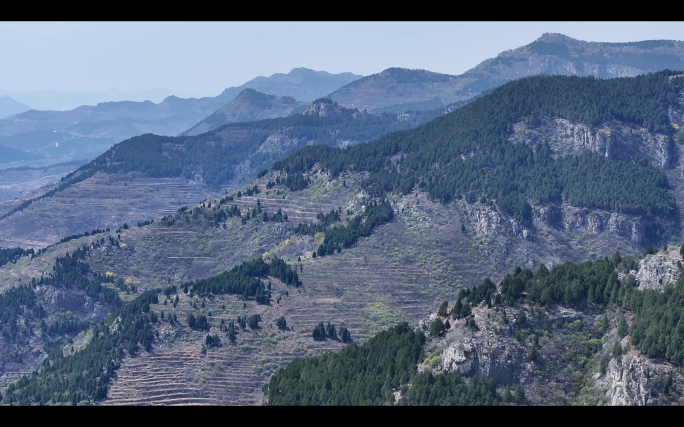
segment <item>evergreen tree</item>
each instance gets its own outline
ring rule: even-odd
[[[326,332],[325,327],[322,322],[318,322],[320,323],[314,328],[313,333],[313,339],[318,341],[323,340],[325,340],[326,336]]]
[[[443,317],[447,315],[448,303],[448,301],[444,301],[440,306],[437,313],[438,316]]]
[[[522,327],[526,326],[527,322],[527,318],[525,313],[523,309],[521,308],[520,307],[516,321],[517,325],[522,328]]]
[[[525,394],[523,389],[519,383],[516,387],[514,397],[515,403],[518,405],[523,405],[525,402]]]
[[[445,326],[442,320],[438,317],[433,322],[431,326],[431,330],[430,335],[432,337],[437,337],[442,335],[445,329]]]
[[[623,338],[628,332],[628,326],[624,315],[620,314],[619,317],[618,324],[617,333],[620,338]]]

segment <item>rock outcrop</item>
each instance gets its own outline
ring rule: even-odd
[[[646,257],[639,262],[639,268],[635,275],[637,281],[640,289],[656,289],[661,290],[669,283],[676,283],[680,275],[680,268],[676,262],[681,262],[681,257],[676,249],[663,251]]]
[[[527,117],[514,125],[512,134],[508,139],[513,142],[535,145],[543,141],[548,141],[556,156],[563,156],[569,154],[577,154],[583,151],[589,151],[601,154],[610,159],[628,161],[632,160],[639,155],[646,157],[653,165],[663,169],[668,169],[674,165],[676,158],[676,150],[671,137],[667,135],[651,133],[643,127],[630,127],[616,121],[607,123],[600,127],[594,128],[585,124],[572,122],[566,119],[545,117],[537,118]]]

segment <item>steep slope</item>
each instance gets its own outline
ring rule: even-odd
[[[527,240],[483,242],[476,232],[477,222],[458,211],[464,207],[433,204],[422,194],[392,201],[396,218],[340,253],[312,257],[324,237],[296,233],[294,225],[299,222],[316,222],[316,214],[341,206],[342,225],[364,210],[364,195],[357,190],[362,177],[346,176],[346,185],[317,172],[309,189],[291,192],[282,184],[270,185],[276,179],[271,173],[254,182],[261,192],[246,196],[253,184],[218,200],[212,200],[145,225],[78,239],[54,246],[34,259],[23,258],[0,268],[0,287],[24,283],[50,269],[52,260],[86,243],[104,238],[105,244],[84,254],[91,272],[140,289],[121,298],[128,302],[146,289],[178,285],[168,298],[162,293],[150,308],[157,316],[175,314],[178,321],[158,320],[150,326],[154,336],[150,349],[123,354],[116,380],[111,382],[104,404],[258,404],[262,399],[261,388],[274,373],[298,357],[340,350],[346,344],[334,339],[315,341],[310,334],[320,321],[349,329],[353,341],[360,344],[381,330],[405,320],[415,327],[444,300],[456,301],[459,290],[479,284],[484,274],[499,282],[513,267],[497,255],[504,250],[514,264],[523,262],[529,253],[543,253]],[[621,365],[645,387],[639,394],[662,391],[671,365],[639,356],[634,348],[620,358],[606,359],[607,374],[590,381],[594,369],[599,372],[604,354],[612,352],[615,331],[600,336],[594,327],[601,313],[577,314],[576,310],[552,309],[542,313],[534,301],[520,303],[530,323],[516,341],[518,310],[508,307],[509,330],[505,330],[501,310],[478,308],[478,299],[471,308],[481,332],[473,334],[462,320],[454,319],[447,340],[436,339],[427,344],[422,370],[459,368],[466,375],[484,375],[489,364],[465,363],[457,356],[450,365],[449,337],[471,344],[494,339],[494,348],[509,347],[515,356],[496,370],[510,375],[497,378],[499,394],[522,377],[528,403],[611,403],[599,397],[604,386],[621,396],[618,385],[602,385],[617,376]],[[271,282],[271,304],[262,304],[239,295],[201,294],[197,279],[209,278],[253,257],[273,260],[277,255],[296,268],[303,286],[294,288],[272,277],[263,277],[264,284]],[[678,250],[671,247],[667,253],[621,260],[619,289],[629,289],[622,269],[638,269],[632,272],[647,288],[665,264],[676,269],[672,255]],[[239,317],[260,314],[261,327],[239,331],[233,345],[224,327]],[[9,364],[3,372],[9,379],[35,368],[46,354],[38,352],[38,356]],[[644,403],[666,403],[680,395],[681,381],[676,372],[669,396],[655,395]],[[279,208],[290,219],[264,221],[260,213],[243,222],[247,212],[260,207],[271,219]],[[565,367],[570,363],[582,376],[564,374],[545,386],[544,375],[556,375],[556,366]],[[191,328],[186,322],[189,313],[207,316],[209,330]],[[526,288],[510,287],[506,278],[500,288],[504,304]],[[539,339],[539,362],[526,362],[535,334]],[[71,307],[76,316],[93,311],[80,300]],[[464,347],[466,359],[472,356],[485,360],[478,347]],[[205,348],[207,335],[219,335],[222,345]],[[587,252],[580,250],[561,255],[581,261]],[[243,217],[226,217],[220,213],[233,211],[232,206],[238,206]],[[85,348],[87,332],[74,341],[76,348]],[[274,324],[281,315],[287,319],[287,327],[279,330]],[[609,317],[613,329],[618,327],[619,311]],[[618,397],[614,404],[634,403],[631,397]],[[596,339],[601,340],[603,351],[596,353]],[[60,343],[69,350],[68,334]],[[538,298],[527,283],[529,298]],[[18,346],[18,355],[32,350]],[[542,331],[554,324],[548,337]],[[184,283],[195,293],[183,292]],[[578,352],[568,360],[568,350]],[[582,386],[588,387],[586,393],[578,393]],[[564,351],[551,351],[561,344]],[[626,300],[622,292],[613,295]],[[180,301],[174,306],[175,292]],[[597,280],[605,286],[610,280]]]
[[[684,377],[681,372],[682,352],[682,332],[666,321],[679,318],[683,309],[681,298],[684,281],[646,290],[634,276],[635,258],[622,259],[617,253],[612,258],[590,263],[560,265],[550,271],[543,266],[536,272],[519,269],[496,286],[487,277],[480,286],[460,291],[453,305],[445,300],[439,310],[423,319],[415,332],[404,324],[379,334],[360,347],[295,362],[271,378],[264,390],[271,405],[359,404],[438,405],[509,404],[528,405],[675,405],[684,403]],[[651,262],[648,258],[641,261],[639,273]],[[650,322],[655,317],[667,319],[656,326]],[[677,246],[666,251],[678,252]]]
[[[7,96],[0,97],[0,119],[27,111],[32,109],[27,105],[23,104],[6,95]]]
[[[677,219],[675,199],[663,170],[673,169],[677,149],[673,140],[682,140],[682,78],[669,71],[640,77],[608,80],[572,77],[535,77],[512,82],[460,109],[414,130],[388,135],[376,141],[343,151],[325,147],[306,147],[273,167],[289,174],[302,173],[318,163],[335,176],[347,170],[370,173],[363,186],[371,195],[380,196],[390,191],[408,194],[416,187],[427,190],[431,198],[446,203],[462,198],[471,203],[479,199],[514,217],[528,236],[532,231],[535,214],[544,216],[549,224],[560,219],[560,209],[567,205],[587,209],[598,209],[642,217],[642,236],[654,241],[663,236],[661,227],[669,227],[662,222],[658,225],[652,222],[655,216],[673,226]],[[536,129],[539,138],[525,137],[525,125]],[[387,163],[392,156],[399,157],[399,163]],[[682,232],[672,229],[666,234]]]
[[[547,33],[528,45],[500,53],[496,58],[489,59],[459,76],[435,73],[423,70],[392,68],[353,82],[327,96],[345,106],[374,111],[401,112],[408,110],[426,110],[450,103],[460,101],[513,80],[534,75],[562,75],[593,76],[598,78],[631,77],[641,74],[669,69],[684,69],[684,41],[659,40],[624,43],[587,42],[573,39],[564,35]]]
[[[630,281],[623,270],[653,269],[657,272],[632,273],[647,286],[674,279],[677,265],[660,268],[673,255],[628,259],[612,279],[578,277],[578,291],[571,282],[545,282],[553,299],[521,270],[514,274],[524,285],[511,287],[506,276],[520,266],[536,271],[568,261],[598,260],[596,266],[623,261],[599,261],[618,250],[635,255],[651,244],[677,241],[678,184],[674,179],[681,157],[662,162],[646,148],[670,147],[678,153],[681,79],[668,72],[654,75],[605,81],[591,78],[537,77],[509,83],[463,108],[417,128],[389,134],[373,142],[342,149],[314,146],[301,149],[250,183],[194,206],[174,208],[160,219],[58,244],[33,259],[26,257],[0,267],[0,289],[39,278],[54,265],[51,257],[74,251],[65,246],[104,240],[104,244],[85,251],[86,277],[111,277],[144,290],[176,285],[180,301],[175,306],[163,297],[149,306],[156,314],[174,312],[180,324],[150,321],[151,340],[140,341],[144,350],[131,347],[119,353],[117,376],[106,388],[110,404],[258,403],[262,398],[260,386],[296,357],[340,349],[345,343],[313,340],[312,333],[320,321],[346,327],[357,344],[402,320],[414,327],[445,300],[456,301],[460,290],[481,284],[483,275],[501,283],[502,304],[548,304],[567,304],[577,312],[582,302],[604,308],[608,301],[635,312]],[[265,288],[271,282],[270,304],[257,294],[210,292],[199,279],[208,279],[254,258],[275,261],[278,257],[296,270],[303,285],[294,287],[267,275],[260,277]],[[570,402],[600,402],[579,364],[599,367],[604,353],[581,354],[586,360],[565,355],[596,338],[591,327],[551,335],[551,344],[563,344],[559,357],[540,349],[551,361],[573,366],[557,381]],[[194,144],[203,147],[220,132],[249,125],[241,124],[218,129],[209,139],[187,137],[186,155],[176,156],[174,148],[151,136],[142,144],[174,154],[142,171],[151,175],[176,168],[182,171]],[[315,104],[305,114],[261,123],[296,120],[324,123],[347,110],[329,101]],[[674,359],[645,326],[637,321],[635,346],[651,356]],[[40,200],[7,219],[34,216],[56,224],[66,208],[40,208]],[[231,345],[226,327],[243,316],[256,314],[265,319],[261,327],[238,333],[236,343]],[[82,171],[115,172],[142,156],[132,150],[119,163],[116,153]],[[122,180],[115,198],[123,199],[133,173],[95,175],[54,194],[67,194],[97,176]],[[633,148],[628,161],[606,158],[606,147]],[[24,364],[12,365],[12,375],[34,369],[45,357],[40,353]],[[187,321],[189,314],[206,316],[210,330],[193,328]],[[570,389],[575,370],[588,392],[588,398]],[[507,332],[502,342],[518,355],[521,349]],[[542,325],[565,323],[564,317],[551,313]],[[268,326],[281,316],[285,316],[289,330]],[[88,400],[101,399],[105,384],[99,384]],[[636,356],[630,366],[657,367]],[[176,357],[188,358],[189,369],[179,368]],[[351,117],[384,117],[351,110]],[[581,182],[592,182],[592,191],[582,191]],[[534,344],[531,332],[518,343]],[[426,361],[430,367],[437,359],[437,349]],[[214,333],[221,338],[221,346],[212,346]],[[33,387],[29,378],[15,387]],[[120,297],[126,302],[138,296],[132,293]],[[17,346],[18,353],[31,352],[27,346]],[[560,274],[572,263],[552,269]],[[575,332],[581,332],[583,341],[573,341]],[[574,128],[553,127],[568,121]],[[525,392],[531,400],[536,391],[527,388]],[[35,402],[46,397],[31,393]],[[649,337],[654,353],[642,338]],[[662,378],[653,381],[662,391]],[[544,387],[538,395],[549,396]]]
[[[293,110],[306,104],[296,100],[293,97],[287,96],[278,97],[274,95],[269,95],[250,89],[245,89],[239,93],[237,97],[203,120],[191,128],[180,134],[180,136],[190,135],[188,136],[198,135],[217,128],[225,124],[231,123],[255,121],[288,116]]]
[[[442,111],[400,115],[362,113],[330,104],[328,99],[312,104],[305,113],[283,118],[225,125],[213,131],[195,136],[165,137],[148,134],[123,141],[93,161],[63,178],[60,183],[7,208],[0,216],[3,226],[0,235],[1,245],[12,246],[18,244],[37,247],[85,229],[119,227],[125,222],[132,223],[165,215],[183,205],[217,195],[249,179],[299,148],[313,144],[343,147],[369,141],[393,131],[415,127],[442,113]]]
[[[56,183],[64,176],[85,163],[84,161],[76,161],[68,163],[60,163],[40,168],[24,167],[9,168],[0,170],[0,202],[25,197],[30,193],[46,186]],[[35,161],[33,157],[30,158]]]

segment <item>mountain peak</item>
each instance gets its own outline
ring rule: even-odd
[[[543,33],[539,38],[535,40],[535,42],[556,43],[578,42],[579,40],[575,39],[563,34],[559,33]]]

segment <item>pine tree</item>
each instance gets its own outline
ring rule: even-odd
[[[621,314],[619,317],[618,324],[617,332],[619,337],[622,338],[627,334],[628,330],[628,328],[625,317]]]
[[[277,328],[284,329],[286,328],[286,318],[285,320],[284,316],[280,316],[276,321]]]
[[[448,301],[444,301],[440,306],[437,313],[438,316],[443,317],[447,315],[448,303]]]
[[[518,314],[517,319],[516,321],[519,327],[524,327],[527,323],[527,318],[525,313],[522,308],[520,308]]]
[[[525,394],[523,389],[521,385],[517,385],[515,391],[514,398],[517,405],[523,405],[525,402]]]
[[[510,390],[509,386],[506,386],[504,390],[503,397],[503,399],[505,403],[509,403],[513,401],[513,396]]]

